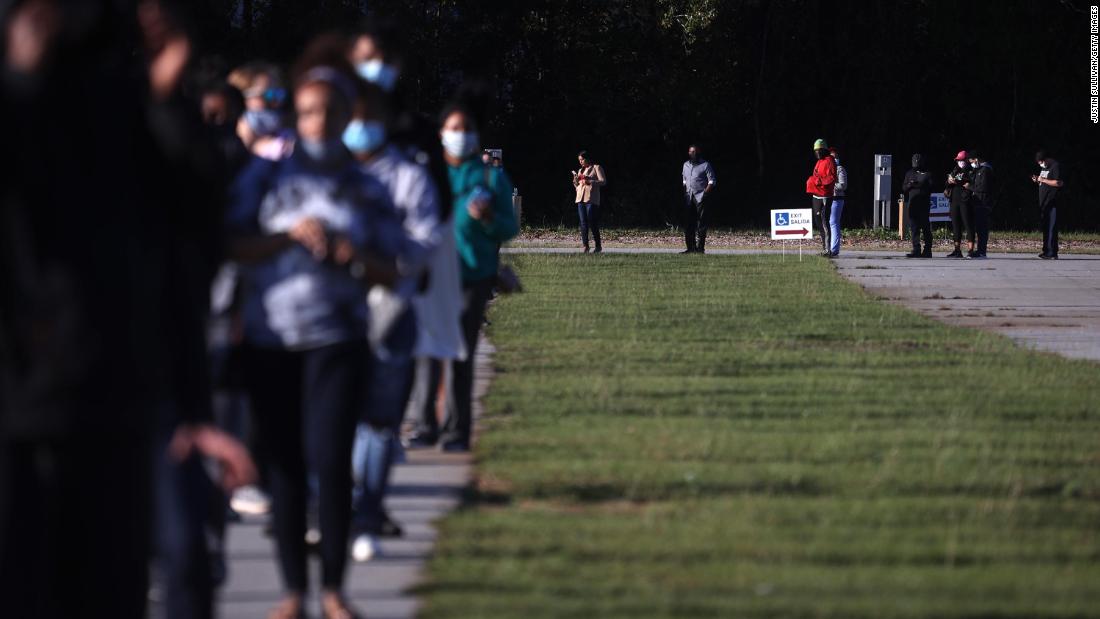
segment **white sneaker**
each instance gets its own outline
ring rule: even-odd
[[[320,544],[322,537],[320,529],[316,527],[308,527],[304,537],[306,545],[312,546],[316,546]]]
[[[374,536],[367,534],[360,534],[354,540],[352,546],[352,556],[355,561],[360,563],[370,561],[373,557],[381,555],[381,550],[379,542]]]
[[[238,513],[252,515],[263,515],[269,513],[271,504],[268,496],[255,485],[248,485],[235,490],[230,501],[230,507]]]

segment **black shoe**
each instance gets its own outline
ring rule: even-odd
[[[986,259],[988,255],[984,252],[975,252],[975,253],[972,257],[976,259]]]
[[[963,258],[963,255],[960,249],[956,249],[951,253],[946,255],[945,257],[950,258]]]
[[[435,446],[439,438],[436,434],[424,432],[416,432],[402,441],[404,447],[408,449],[427,448]]]
[[[1046,260],[1057,260],[1059,256],[1055,255],[1040,254],[1039,258]]]
[[[454,453],[462,453],[470,451],[470,446],[468,440],[460,439],[452,439],[442,443],[440,447],[443,452]]]
[[[693,249],[687,249],[678,253],[682,254],[680,255],[695,253]]]
[[[1040,252],[1037,256],[1038,258],[1042,258],[1043,259],[1047,258],[1047,254],[1044,252]]]
[[[594,250],[593,253],[602,253],[602,247],[597,246]]]
[[[979,253],[976,251],[972,250],[967,252],[966,257],[971,259],[979,257]]]
[[[905,258],[921,258],[922,256],[923,255],[917,252],[911,252],[906,254],[905,253]]]
[[[705,254],[705,249],[703,248],[698,248],[695,253],[704,254]]]
[[[391,518],[388,513],[383,513],[383,520],[379,529],[378,536],[383,537],[398,538],[403,536],[403,528]]]
[[[926,250],[921,254],[921,258],[925,258],[929,259],[934,257],[933,256],[932,252],[930,249]]]

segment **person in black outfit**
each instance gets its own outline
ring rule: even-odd
[[[228,476],[241,480],[245,456],[211,428],[202,319],[205,302],[202,281],[211,263],[209,225],[216,222],[215,182],[205,183],[219,166],[182,120],[194,108],[177,99],[182,40],[160,22],[161,14],[145,13],[140,27],[132,4],[73,0],[62,3],[6,3],[0,14],[10,39],[0,66],[0,126],[8,146],[0,152],[5,179],[0,200],[0,591],[6,617],[142,617],[147,607],[148,568],[154,537],[153,482],[159,463],[178,472],[205,474],[195,452],[219,458]],[[73,105],[71,93],[82,92],[80,105]],[[197,592],[200,604],[209,599],[206,590]],[[169,513],[190,520],[172,505]]]
[[[969,251],[973,250],[972,206],[970,199],[970,191],[963,186],[970,181],[970,170],[966,151],[960,151],[955,158],[955,164],[947,175],[947,182],[944,193],[950,202],[950,215],[952,223],[954,246],[954,251],[946,256],[950,258],[963,258],[961,244],[964,229],[970,242]]]
[[[970,190],[974,216],[974,227],[976,235],[976,249],[968,253],[968,258],[986,259],[989,230],[989,219],[993,203],[993,176],[992,167],[978,151],[971,150],[969,154],[969,160],[973,171],[971,180],[965,184],[963,188]]]
[[[912,167],[906,174],[903,181],[902,188],[906,193],[906,197],[913,249],[911,253],[906,254],[906,258],[932,258],[932,236],[929,213],[930,209],[930,175],[924,165],[924,157],[920,154],[913,154],[912,159]],[[921,233],[924,237],[924,250],[921,249]]]
[[[1039,257],[1043,259],[1058,259],[1058,253],[1057,212],[1060,201],[1058,197],[1064,184],[1061,174],[1059,162],[1048,156],[1045,151],[1041,150],[1036,154],[1036,161],[1041,169],[1040,173],[1030,178],[1039,186],[1038,190],[1043,247]]]

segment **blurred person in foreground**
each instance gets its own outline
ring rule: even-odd
[[[404,235],[384,188],[361,169],[341,140],[356,99],[353,70],[343,59],[327,55],[320,41],[308,48],[294,71],[293,90],[297,134],[290,157],[275,161],[253,159],[234,184],[227,221],[233,257],[246,267],[247,291],[242,303],[245,348],[244,373],[265,458],[271,494],[274,532],[286,596],[268,615],[273,619],[304,617],[303,601],[308,587],[305,534],[310,480],[315,480],[319,508],[322,608],[325,619],[346,619],[357,616],[343,597],[350,515],[351,475],[349,465],[355,426],[363,407],[363,381],[368,361],[366,289],[373,283],[393,283],[392,257],[396,256]]]
[[[386,187],[402,221],[407,239],[398,256],[399,279],[392,290],[379,286],[372,287],[367,300],[371,316],[369,337],[371,352],[366,413],[358,426],[353,454],[355,478],[352,557],[358,561],[367,561],[378,552],[378,538],[400,536],[402,531],[385,510],[383,504],[393,464],[400,451],[400,431],[414,378],[414,361],[418,339],[432,336],[420,328],[420,323],[447,308],[433,308],[423,317],[419,316],[417,301],[423,303],[434,278],[451,276],[457,291],[458,268],[453,258],[437,272],[430,268],[446,234],[453,235],[453,228],[441,220],[438,193],[425,167],[412,161],[388,141],[389,121],[392,117],[384,91],[376,85],[367,83],[361,87],[353,118],[344,132],[344,143],[363,167]],[[458,298],[452,300],[454,326],[458,324]],[[445,251],[454,251],[453,241],[444,247]],[[451,268],[450,274],[441,271]]]
[[[409,407],[418,422],[404,443],[410,447],[428,447],[436,444],[439,437],[439,405],[447,405],[446,364],[466,357],[458,320],[463,303],[453,236],[444,235],[441,248],[433,255],[427,292],[413,300],[419,319],[415,376]],[[452,196],[447,164],[444,160],[437,121],[410,108],[404,101],[401,76],[412,61],[405,47],[406,36],[398,24],[387,20],[367,20],[352,32],[347,56],[362,78],[380,87],[388,96],[388,105],[392,115],[388,140],[414,162],[426,167],[438,194],[439,218],[453,228]],[[491,156],[485,152],[485,165],[491,164]]]
[[[9,176],[0,190],[0,581],[6,617],[142,617],[146,611],[149,561],[154,545],[166,580],[169,616],[204,616],[212,584],[196,561],[208,560],[196,529],[207,475],[199,455],[219,465],[218,482],[227,489],[249,481],[255,472],[244,448],[209,424],[209,398],[202,329],[208,277],[214,261],[220,163],[197,127],[196,106],[180,98],[178,84],[191,55],[191,42],[170,13],[180,9],[171,3],[28,0],[6,4],[0,11],[4,42],[0,118],[8,146],[0,155]],[[72,106],[73,89],[83,93],[82,105]],[[88,158],[83,143],[96,144],[96,156]]]
[[[283,83],[282,74],[277,66],[264,62],[251,62],[232,71],[227,79],[229,84],[239,89],[243,97],[245,109],[236,126],[238,135],[251,153],[266,159],[276,160],[288,156],[293,146],[293,132],[286,124],[287,93]]]

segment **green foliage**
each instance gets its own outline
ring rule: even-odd
[[[682,30],[685,49],[689,50],[696,42],[701,33],[713,24],[719,13],[720,0],[659,0],[660,20],[661,27],[666,30]]]
[[[868,298],[858,287],[839,278],[825,260],[774,256],[524,256],[514,258],[528,292],[499,300],[491,315],[498,373],[492,386],[477,452],[480,482],[469,506],[445,520],[424,593],[427,618],[460,617],[1100,617],[1100,401],[1096,365],[1022,350],[998,335],[944,326],[909,311]]]

